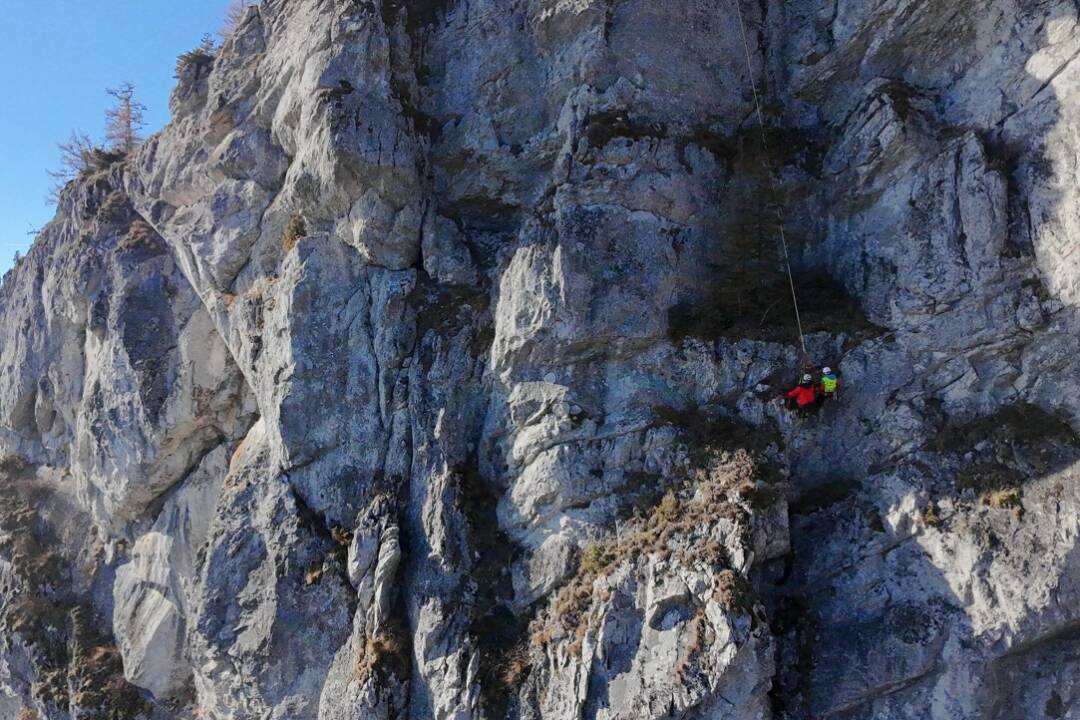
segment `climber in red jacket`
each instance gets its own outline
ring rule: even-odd
[[[803,374],[800,384],[786,394],[789,409],[805,412],[810,410],[817,406],[818,394],[817,387],[813,381],[813,377],[809,374]]]

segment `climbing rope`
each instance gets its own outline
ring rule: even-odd
[[[769,160],[769,151],[765,124],[760,100],[756,84],[743,15],[741,9],[740,0],[733,0],[737,13],[747,66],[760,131],[763,156],[762,163],[772,182],[774,174],[768,164]],[[804,359],[808,356],[796,291],[794,283],[785,231],[783,214],[778,204],[775,208],[777,219],[778,232],[784,256],[784,260],[792,298],[801,348]]]

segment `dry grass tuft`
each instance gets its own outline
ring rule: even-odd
[[[311,586],[319,583],[321,580],[324,573],[325,565],[323,560],[315,560],[312,564],[306,571],[304,575],[304,582],[306,586]]]
[[[598,574],[604,570],[609,559],[605,557],[603,546],[598,543],[587,546],[581,554],[579,562],[579,571],[585,573],[594,574]]]
[[[658,520],[662,522],[673,522],[677,519],[680,509],[680,500],[670,489],[663,497],[656,509],[655,515]]]
[[[405,639],[404,628],[398,625],[388,624],[389,625],[374,635],[368,635],[362,652],[358,657],[353,677],[363,685],[380,674],[391,674],[400,679],[407,678],[410,665],[409,646]]]
[[[354,533],[353,531],[339,526],[336,526],[331,529],[331,536],[334,543],[340,546],[348,547],[352,542]]]
[[[1022,494],[1018,488],[1008,488],[987,493],[980,497],[982,502],[987,505],[996,509],[1011,509],[1019,516],[1023,514]]]
[[[922,514],[922,520],[926,526],[934,529],[941,527],[943,520],[940,513],[940,509],[937,503],[933,502],[928,505],[924,510]]]
[[[756,598],[749,582],[740,574],[730,569],[724,569],[715,578],[714,596],[724,609],[744,614],[751,613],[756,603]]]
[[[132,250],[140,249],[155,250],[160,249],[161,245],[156,231],[146,222],[139,217],[129,225],[126,235],[121,239],[120,246],[125,249]]]
[[[96,716],[100,713],[108,712],[108,717],[118,720],[143,717],[148,709],[138,689],[128,683],[124,678],[121,656],[111,639],[99,633],[100,618],[96,618],[91,610],[80,607],[71,611],[71,616],[74,640],[71,647],[70,679],[72,692],[71,699],[73,704],[87,710],[87,716]]]
[[[745,529],[750,523],[741,492],[757,487],[753,479],[760,469],[755,459],[746,450],[728,451],[715,451],[708,465],[691,473],[680,486],[669,489],[657,505],[632,521],[617,535],[591,544],[582,551],[575,575],[551,597],[546,609],[540,612],[529,628],[532,647],[543,648],[558,640],[571,639],[569,650],[573,655],[580,651],[588,629],[589,616],[596,603],[604,600],[604,589],[595,582],[623,565],[648,555],[670,561],[674,556],[685,562],[708,562],[715,571],[728,566],[725,548],[708,533],[718,520],[726,518]],[[730,576],[718,591],[725,593],[730,607],[745,610],[753,607],[752,592],[738,574],[724,569]]]
[[[687,643],[680,651],[680,655],[675,667],[676,676],[683,677],[692,664],[692,660],[703,650],[715,640],[715,634],[705,616],[703,608],[697,607],[690,623],[689,629],[690,637]]]
[[[282,240],[283,253],[288,254],[300,239],[307,235],[306,223],[300,215],[295,215],[290,218],[283,231]]]
[[[521,687],[531,668],[527,649],[523,647],[516,647],[507,655],[501,675],[501,681],[504,688],[512,689]]]

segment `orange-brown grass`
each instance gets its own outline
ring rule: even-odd
[[[588,629],[589,614],[596,603],[606,599],[596,580],[609,575],[623,565],[651,555],[663,560],[707,562],[717,572],[727,566],[728,560],[722,544],[709,536],[709,531],[721,517],[729,519],[746,530],[748,526],[748,516],[743,504],[754,504],[743,493],[759,493],[759,486],[753,480],[759,472],[759,465],[746,450],[714,451],[705,469],[696,470],[684,481],[669,489],[657,505],[634,518],[619,534],[595,542],[582,550],[575,575],[549,599],[548,607],[539,613],[530,628],[530,641],[534,648],[543,648],[558,640],[572,638],[569,648],[572,654],[579,652]],[[748,598],[749,588],[737,573],[725,569],[719,576],[724,580],[716,589],[729,607],[741,609],[753,604]]]
[[[363,650],[358,656],[353,675],[362,685],[378,675],[392,675],[403,681],[408,677],[410,669],[410,644],[408,640],[407,630],[401,620],[392,616],[378,633],[367,635]]]
[[[282,247],[285,254],[289,253],[298,241],[307,234],[306,224],[301,216],[295,214],[288,222],[283,230],[282,241]]]

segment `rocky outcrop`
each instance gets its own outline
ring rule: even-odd
[[[111,656],[112,672],[119,673],[121,655],[128,660],[128,679],[165,696],[187,677],[176,670],[186,652],[182,606],[193,583],[228,455],[251,423],[254,407],[241,375],[202,305],[160,236],[135,211],[123,189],[125,168],[100,156],[91,172],[64,192],[59,215],[1,287],[5,317],[3,354],[5,439],[5,506],[9,564],[4,620],[10,646],[28,648],[5,656],[12,677],[7,689],[46,716],[67,711],[81,696],[85,716],[111,712],[108,683],[118,683],[95,669],[84,693],[73,682],[82,654],[92,666]],[[22,519],[22,504],[33,509],[35,520]],[[116,570],[131,543],[130,562]],[[140,709],[143,705],[131,700],[124,707]]]
[[[267,0],[249,11],[215,56],[189,53],[180,62],[170,124],[130,157],[103,154],[63,193],[57,216],[0,288],[0,579],[0,710],[31,717],[264,718],[889,718],[1069,717],[1075,697],[1078,402],[1068,390],[1077,372],[1073,95],[1079,34],[1076,4],[987,0],[974,9],[936,1],[754,3],[566,0],[448,3],[324,0]],[[785,218],[810,356],[841,370],[843,395],[814,416],[794,416],[773,400],[802,363],[775,234],[775,205]],[[765,150],[758,142],[751,78],[766,101]]]

